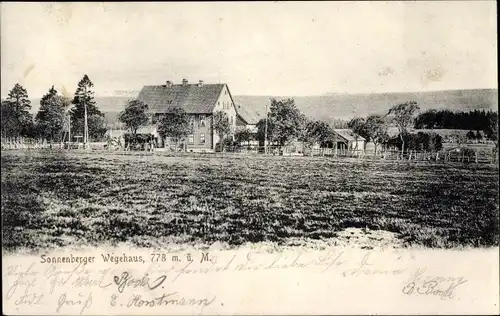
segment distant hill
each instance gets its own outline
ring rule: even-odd
[[[408,101],[418,101],[422,112],[431,109],[447,109],[455,111],[467,111],[477,109],[498,110],[498,89],[475,89],[473,90],[459,90],[401,93],[363,94],[330,94],[319,96],[280,97],[275,95],[274,98],[294,98],[297,106],[304,113],[311,118],[329,121],[333,119],[349,119],[356,116],[365,116],[371,114],[386,114],[391,106]],[[100,110],[105,113],[108,123],[113,124],[117,122],[117,116],[131,97],[115,96],[96,97],[97,104]],[[261,118],[265,112],[266,105],[273,96],[261,96],[233,95],[236,105],[252,113]],[[32,99],[33,111],[37,111],[39,106],[39,99]]]
[[[467,111],[477,109],[494,110],[498,109],[498,89],[482,89],[480,90],[459,90],[424,92],[404,93],[362,94],[331,94],[320,96],[305,96],[293,97],[297,106],[303,113],[312,118],[325,120],[336,119],[349,119],[356,116],[364,116],[372,114],[386,114],[389,109],[394,105],[408,101],[418,101],[422,112],[431,109],[447,109],[455,111]],[[259,113],[265,113],[266,102],[268,104],[271,96],[234,96],[235,103],[243,107],[253,109]]]

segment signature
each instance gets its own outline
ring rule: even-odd
[[[151,284],[150,279],[148,274],[146,274],[140,279],[135,279],[127,272],[123,272],[121,276],[122,277],[114,276],[113,280],[117,286],[118,284],[118,290],[121,294],[128,285],[134,288],[141,287],[147,287],[151,290],[158,288],[166,279],[166,275],[163,275],[157,278]]]
[[[180,297],[176,296],[177,292],[165,294],[161,296],[151,299],[142,299],[142,296],[139,294],[134,294],[130,299],[126,306],[129,307],[139,307],[146,306],[150,307],[159,306],[169,305],[192,306],[202,306],[202,307],[210,305],[215,301],[216,297],[215,295],[210,301],[208,298],[194,298]]]
[[[442,299],[453,299],[455,296],[455,291],[458,286],[467,282],[467,280],[462,277],[439,277],[423,276],[427,268],[419,268],[414,275],[413,274],[408,283],[403,287],[402,292],[407,295],[413,295],[411,294],[422,295],[429,295],[438,296]]]

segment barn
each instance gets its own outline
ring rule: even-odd
[[[333,129],[334,137],[336,144],[336,148],[342,150],[353,150],[364,151],[366,139],[363,137],[355,133],[350,129]]]

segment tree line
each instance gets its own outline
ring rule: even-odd
[[[246,127],[242,127],[232,130],[226,113],[221,111],[215,113],[213,117],[213,128],[219,136],[220,141],[218,145],[221,149],[237,146],[256,139],[261,146],[267,139],[267,144],[280,148],[288,145],[295,141],[301,141],[307,148],[317,144],[321,147],[335,146],[339,136],[334,132],[335,125],[351,129],[356,137],[361,136],[368,142],[372,142],[375,147],[375,154],[380,147],[388,148],[392,147],[402,150],[437,151],[442,149],[442,138],[439,134],[432,132],[421,132],[413,133],[412,130],[420,116],[418,102],[411,101],[393,106],[385,115],[370,115],[366,117],[356,117],[347,122],[338,121],[334,124],[319,120],[310,119],[299,110],[293,99],[272,99],[266,118],[261,119],[257,124],[257,133],[255,134]],[[161,116],[157,123],[159,134],[163,137],[170,137],[177,142],[181,141],[193,132],[187,115],[182,108],[173,108]],[[134,134],[138,126],[150,122],[146,116],[147,105],[135,100],[130,102],[124,111],[120,114],[119,119]],[[392,126],[397,127],[398,135],[391,136],[387,130]]]
[[[10,90],[7,98],[1,100],[1,133],[2,139],[17,141],[21,138],[44,139],[50,142],[60,142],[67,138],[71,128],[72,138],[84,134],[84,119],[85,105],[87,109],[89,136],[90,140],[98,140],[102,139],[107,130],[104,115],[97,107],[94,97],[93,84],[87,75],[83,75],[77,86],[73,99],[62,95],[52,86],[40,101],[40,108],[34,117],[30,112],[31,106],[27,90],[18,83]]]
[[[261,119],[257,124],[258,131],[255,139],[263,142],[266,136],[268,143],[282,147],[294,140],[302,141],[307,148],[316,145],[323,147],[336,146],[338,138],[333,125],[321,120],[312,120],[308,118],[297,108],[293,99],[280,100],[272,99],[267,118]],[[373,142],[375,146],[375,154],[379,146],[398,145],[404,152],[405,146],[415,146],[431,148],[435,145],[427,145],[434,141],[434,136],[426,138],[421,136],[417,140],[413,139],[409,131],[419,111],[419,105],[412,101],[393,106],[385,116],[371,115],[365,118],[357,117],[347,122],[346,127],[351,129],[355,133],[355,137],[362,136],[368,142]],[[398,140],[393,139],[389,136],[388,129],[390,125],[396,126],[399,131]]]
[[[438,134],[430,132],[410,133],[411,128],[450,128],[471,129],[466,138],[472,139],[482,137],[477,131],[482,131],[487,139],[496,140],[498,131],[498,114],[492,111],[476,110],[468,112],[452,112],[448,110],[431,110],[421,113],[417,102],[411,101],[393,106],[385,115],[372,115],[365,117],[356,117],[347,122],[339,120],[328,123],[322,120],[311,120],[296,107],[294,99],[272,100],[266,117],[257,123],[257,134],[252,133],[248,128],[232,129],[227,114],[222,111],[215,112],[209,123],[220,138],[218,145],[221,149],[252,140],[256,140],[280,147],[284,147],[294,141],[302,141],[307,148],[316,144],[322,147],[336,146],[337,135],[334,131],[335,127],[348,127],[355,133],[375,145],[375,153],[380,146],[400,148],[403,153],[406,149],[421,150],[440,150],[442,139]],[[86,74],[79,82],[72,98],[62,95],[52,86],[40,101],[40,107],[34,118],[30,112],[31,104],[26,89],[17,83],[10,91],[7,98],[1,101],[1,130],[2,138],[16,140],[21,137],[45,139],[51,142],[65,141],[70,125],[73,138],[84,134],[84,114],[86,106],[90,140],[102,140],[107,130],[103,112],[98,109],[94,96],[93,83]],[[193,131],[193,123],[188,114],[181,108],[170,108],[166,113],[154,118],[148,112],[148,105],[138,100],[129,100],[124,109],[119,115],[119,119],[131,133],[131,142],[137,142],[137,131],[141,127],[154,122],[161,137],[169,137],[178,144],[186,139]],[[391,137],[388,132],[389,126],[395,126],[398,130],[398,135]]]
[[[438,110],[432,109],[418,115],[415,121],[415,129],[454,129],[476,131],[476,136],[478,131],[483,131],[487,139],[495,140],[497,139],[498,127],[498,112],[482,110],[474,110],[466,112],[462,111],[458,112],[454,112],[449,110]]]

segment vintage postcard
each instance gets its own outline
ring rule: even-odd
[[[495,1],[265,2],[1,3],[1,208],[2,230],[2,308],[5,315],[155,315],[486,314],[499,314],[499,199],[497,17]]]

